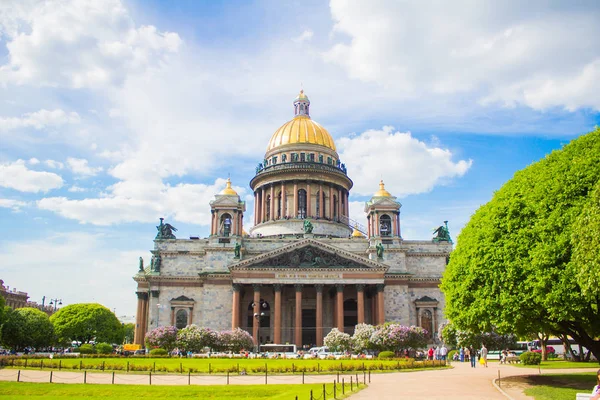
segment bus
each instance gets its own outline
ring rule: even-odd
[[[279,358],[296,358],[298,357],[296,345],[294,344],[264,344],[259,346],[259,352],[267,355],[267,357],[272,358],[276,357]]]

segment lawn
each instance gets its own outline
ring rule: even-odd
[[[542,369],[566,369],[587,368],[596,369],[600,368],[600,364],[596,361],[592,362],[578,362],[559,360],[549,360],[547,361],[542,361],[540,367]],[[519,367],[528,368],[538,368],[538,365],[532,365],[512,364]]]
[[[0,399],[21,399],[42,398],[46,400],[79,399],[83,400],[104,399],[190,399],[195,398],[219,400],[224,399],[263,399],[286,400],[303,399],[309,400],[311,389],[316,397],[323,394],[323,384],[291,385],[273,385],[263,386],[259,385],[239,386],[162,386],[96,385],[32,383],[0,382]],[[326,384],[327,398],[333,398],[333,384]],[[337,386],[337,390],[341,394],[341,383]],[[346,395],[350,390],[347,384]],[[336,398],[344,398],[340,394]]]
[[[596,373],[581,373],[577,374],[538,375],[527,377],[527,384],[534,386],[525,390],[524,393],[529,396],[533,396],[534,400],[571,400],[575,399],[577,393],[586,393],[591,394],[593,388],[596,383]]]
[[[216,373],[223,374],[227,372],[237,373],[245,370],[249,374],[263,374],[266,367],[270,373],[331,373],[349,371],[387,371],[405,369],[418,369],[444,366],[442,362],[437,361],[389,360],[341,360],[267,359],[249,359],[241,358],[237,359],[219,358],[208,359],[200,358],[81,358],[48,359],[5,359],[5,366],[21,369],[28,368],[44,369],[87,370],[159,372],[182,373]]]

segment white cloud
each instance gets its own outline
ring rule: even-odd
[[[20,0],[14,0],[4,4],[0,14],[0,25],[5,25],[4,33],[8,52],[8,63],[0,67],[0,81],[4,83],[31,84],[42,86],[64,86],[76,88],[95,87],[122,83],[129,73],[141,73],[149,67],[160,64],[169,53],[177,52],[181,44],[181,39],[176,33],[160,32],[153,26],[136,26],[120,0],[60,0],[32,1],[23,4]]]
[[[66,218],[77,220],[82,223],[88,223],[96,225],[109,225],[127,222],[151,222],[162,216],[178,221],[200,225],[210,225],[210,210],[209,203],[225,186],[225,179],[218,178],[213,185],[197,184],[179,184],[175,186],[167,185],[156,179],[152,180],[122,181],[110,187],[109,192],[105,197],[74,200],[63,197],[56,197],[44,198],[38,201],[38,208],[53,211]],[[245,189],[240,187],[234,187],[240,196],[244,195]]]
[[[90,176],[94,176],[104,168],[100,167],[89,167],[87,159],[81,159],[69,157],[67,160],[67,164],[68,166],[74,174],[86,177]]]
[[[32,158],[28,160],[28,163],[31,165],[36,165],[40,163],[40,161],[36,158]]]
[[[18,160],[12,163],[0,164],[0,186],[9,188],[24,192],[30,192],[34,193],[41,192],[46,192],[52,189],[60,188],[63,184],[63,179],[58,175],[50,172],[29,170],[26,166],[24,160]]]
[[[76,185],[72,185],[68,190],[69,192],[76,193],[84,192],[88,191],[88,189],[80,187]]]
[[[26,202],[18,201],[19,200],[6,199],[0,198],[0,208],[9,208],[13,210],[14,211],[18,211],[27,204]]]
[[[32,128],[39,130],[49,127],[55,127],[70,124],[76,124],[80,122],[80,118],[77,112],[66,112],[60,109],[50,110],[41,109],[41,110],[31,113],[24,114],[20,117],[0,117],[0,131],[6,131],[24,128]]]
[[[146,249],[124,251],[115,249],[114,238],[82,232],[71,232],[33,240],[14,241],[4,240],[0,243],[0,262],[2,266],[3,279],[12,286],[28,292],[33,301],[41,302],[42,295],[61,297],[64,305],[82,302],[99,302],[110,308],[117,308],[117,315],[133,315],[135,311],[135,283],[131,278],[137,271],[139,256],[143,256],[148,263],[149,257]],[[77,284],[73,284],[73,279],[77,279]]]
[[[344,68],[351,78],[380,85],[411,96],[473,93],[484,102],[498,101],[506,105],[523,104],[536,109],[561,106],[571,109],[590,107],[600,110],[600,78],[600,26],[597,22],[600,18],[600,8],[593,2],[570,8],[568,4],[537,2],[524,4],[519,1],[488,2],[482,1],[435,2],[435,7],[429,2],[410,3],[385,0],[376,2],[332,0],[330,6],[334,23],[334,44],[324,55],[326,60]]]
[[[54,160],[53,160],[47,159],[49,160],[45,160],[44,163],[46,165],[50,168],[57,169],[62,169],[64,168],[64,164],[61,162]]]
[[[294,42],[299,43],[305,42],[311,40],[314,34],[312,30],[304,30],[300,35],[292,39]]]
[[[348,164],[348,172],[354,182],[352,193],[362,195],[371,195],[377,191],[379,180],[383,179],[389,192],[396,196],[402,197],[407,195],[428,192],[436,185],[443,184],[453,178],[460,177],[466,173],[472,164],[471,160],[452,161],[452,154],[449,150],[438,147],[432,147],[412,137],[410,133],[394,132],[393,127],[387,126],[380,130],[369,130],[355,137],[349,138],[341,138],[337,142],[340,159]]]

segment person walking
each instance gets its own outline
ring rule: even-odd
[[[477,358],[477,353],[476,349],[472,346],[468,348],[470,349],[469,350],[471,366],[472,368],[476,368]]]
[[[459,354],[460,362],[464,362],[465,360],[465,352],[463,347],[460,347]]]
[[[441,360],[447,361],[446,360],[447,357],[448,351],[445,345],[443,343],[440,349],[440,356]]]
[[[480,351],[481,356],[483,360],[483,364],[486,368],[488,367],[487,363],[487,359],[488,351],[485,345],[486,344],[482,344],[482,347]]]

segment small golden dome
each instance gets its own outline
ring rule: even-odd
[[[302,100],[308,101],[310,103],[307,96],[306,95],[302,89],[299,94],[296,98],[295,101]]]
[[[386,190],[385,191],[385,186],[383,180],[381,180],[379,184],[379,189],[374,195],[374,197],[392,197],[390,193]]]
[[[220,194],[221,195],[236,195],[237,197],[238,193],[234,190],[233,190],[231,186],[231,182],[230,178],[228,178],[226,184],[226,188],[221,191]]]
[[[309,116],[299,115],[282,126],[275,132],[270,140],[267,148],[267,152],[280,146],[291,144],[314,144],[324,146],[335,151],[336,149],[333,139],[327,130],[319,124],[308,117]]]
[[[355,225],[352,235],[352,237],[360,238],[364,238],[364,235],[357,229],[357,225]]]

